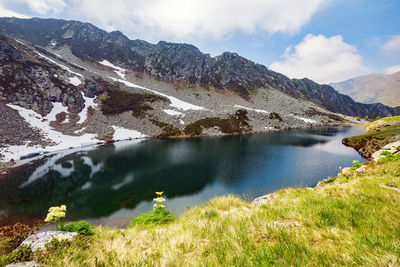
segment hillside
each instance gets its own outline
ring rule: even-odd
[[[317,266],[397,266],[400,262],[400,231],[400,185],[399,181],[400,169],[399,159],[383,163],[369,162],[355,171],[351,170],[338,177],[332,178],[314,188],[288,188],[263,197],[251,204],[235,196],[218,197],[199,207],[191,207],[182,216],[171,222],[164,224],[152,224],[125,229],[117,229],[98,227],[94,229],[94,236],[78,238],[71,242],[53,242],[48,251],[36,254],[33,259],[40,262],[45,266],[129,266],[137,265],[148,266],[190,265],[233,266],[302,266],[311,264]],[[0,263],[14,258],[10,257],[0,257]]]
[[[331,84],[336,90],[343,94],[349,95],[351,97],[355,100],[364,103],[375,103],[379,102],[392,107],[396,107],[400,105],[400,72],[386,75],[384,74],[374,74],[358,77],[348,80],[342,82],[336,83]]]
[[[336,125],[342,122],[342,118],[310,102],[292,97],[274,88],[257,88],[245,98],[228,90],[208,89],[194,85],[176,85],[144,75],[141,76],[129,69],[123,69],[104,59],[99,61],[90,60],[84,61],[74,56],[68,47],[63,47],[57,50],[49,50],[0,34],[0,59],[2,63],[0,70],[0,111],[4,114],[0,118],[3,127],[0,132],[1,145],[0,150],[4,161],[17,160],[21,157],[52,152],[58,150],[128,139],[157,137],[158,138],[240,134],[273,131],[294,128],[306,128],[325,125]]]
[[[247,100],[259,88],[274,88],[293,97],[310,101],[325,108],[329,111],[354,116],[392,116],[400,113],[400,108],[393,109],[380,104],[374,104],[366,105],[357,103],[347,96],[338,93],[331,86],[318,84],[308,79],[292,80],[281,74],[268,70],[265,66],[257,64],[234,53],[226,52],[219,56],[213,57],[203,53],[193,45],[170,43],[162,41],[154,45],[141,40],[131,40],[118,31],[108,33],[88,23],[53,19],[42,19],[36,18],[30,19],[0,18],[0,28],[6,33],[40,46],[58,49],[67,46],[71,51],[73,55],[84,61],[96,61],[107,60],[117,66],[129,69],[140,75],[146,74],[153,79],[162,80],[176,85],[197,86],[211,90],[222,91],[227,90]]]

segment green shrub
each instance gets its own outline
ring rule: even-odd
[[[19,248],[8,254],[0,257],[0,266],[4,266],[9,264],[12,263],[30,261],[33,259],[33,254],[30,244],[29,246],[23,245],[19,247]]]
[[[354,164],[350,167],[354,170],[355,170],[361,167],[362,165],[358,160],[354,160],[353,163]]]
[[[177,218],[167,210],[166,207],[162,204],[165,200],[162,196],[163,192],[156,192],[157,198],[154,198],[155,203],[156,202],[153,206],[153,210],[147,213],[142,214],[136,218],[132,219],[131,223],[129,227],[132,227],[136,225],[158,224],[164,224],[172,221]]]
[[[357,121],[360,121],[361,119],[358,115],[356,118]]]
[[[140,225],[155,224],[164,224],[173,221],[176,217],[168,211],[163,207],[153,207],[155,208],[151,211],[147,213],[142,214],[136,218],[132,219],[130,226]]]
[[[335,179],[334,177],[328,177],[327,182],[326,180],[326,184],[332,183],[336,180]]]
[[[92,230],[94,227],[94,225],[90,224],[83,220],[78,222],[73,222],[69,223],[66,225],[61,225],[59,229],[61,231],[71,232],[75,232],[81,235],[88,236],[94,235],[94,233]]]
[[[369,116],[367,115],[365,115],[364,119],[367,120],[369,119]]]

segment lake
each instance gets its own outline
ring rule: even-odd
[[[36,160],[16,169],[8,176],[0,180],[0,225],[12,224],[18,221],[29,223],[37,219],[44,219],[50,206],[67,204],[67,220],[85,219],[93,223],[119,227],[126,226],[132,218],[152,209],[154,191],[164,191],[167,198],[165,204],[172,213],[179,216],[188,207],[199,205],[216,196],[228,194],[236,194],[250,201],[256,197],[287,187],[299,187],[315,186],[318,181],[337,174],[340,166],[351,166],[353,160],[365,161],[354,149],[343,146],[341,140],[345,137],[364,133],[362,127],[329,127],[300,131],[293,131],[241,136],[215,137],[188,139],[147,140],[142,142],[132,141],[120,142],[70,154],[62,153]]]

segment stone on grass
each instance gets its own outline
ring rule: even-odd
[[[271,194],[273,193],[269,194],[258,197],[251,202],[251,204],[256,205],[261,205],[271,202],[274,198],[273,194]]]
[[[34,234],[30,236],[25,240],[23,241],[21,245],[31,246],[32,252],[36,252],[39,249],[45,250],[45,245],[49,243],[53,240],[53,237],[59,240],[59,241],[63,240],[67,240],[69,241],[73,239],[77,234],[78,233],[72,232],[52,231],[48,231],[46,232],[42,232]]]

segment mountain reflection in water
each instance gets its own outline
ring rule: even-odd
[[[0,225],[9,224],[19,221],[30,222],[35,219],[44,218],[48,208],[55,205],[66,204],[68,208],[67,215],[68,220],[88,219],[97,223],[113,225],[126,225],[131,218],[151,209],[155,191],[164,191],[168,199],[166,203],[170,210],[177,215],[181,214],[187,206],[198,205],[215,196],[226,194],[238,194],[250,199],[288,186],[313,186],[320,180],[337,174],[339,166],[349,166],[354,159],[363,160],[353,149],[345,147],[340,143],[343,137],[360,134],[363,130],[358,127],[329,127],[302,131],[281,132],[268,134],[258,134],[243,136],[215,137],[192,139],[148,140],[140,143],[130,142],[117,143],[67,155],[59,154],[40,159],[16,170],[6,178],[0,180]]]

